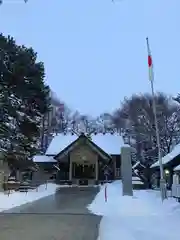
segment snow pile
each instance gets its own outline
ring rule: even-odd
[[[99,239],[102,240],[120,240],[118,239],[125,240],[161,240],[159,239],[168,240],[179,240],[179,222],[175,221],[175,219],[171,218],[169,220],[165,220],[162,218],[143,218],[142,221],[138,222],[139,220],[137,217],[125,219],[116,217],[103,217],[100,223],[99,232]]]
[[[40,186],[36,189],[34,190],[30,190],[26,193],[22,192],[14,192],[9,195],[2,193],[0,193],[0,212],[11,209],[12,208],[28,203],[32,202],[47,196],[52,195],[54,194],[59,186],[55,185],[57,184],[48,183],[47,185],[45,184]]]
[[[175,200],[171,199],[166,200],[162,203],[159,192],[154,191],[150,190],[151,191],[144,190],[134,191],[134,197],[122,196],[122,186],[120,181],[117,181],[111,184],[107,184],[107,202],[105,202],[105,185],[101,187],[101,189],[93,201],[88,207],[89,210],[97,215],[103,216],[100,224],[99,233],[99,238],[102,240],[117,240],[121,238],[123,240],[154,240],[158,239],[168,240],[172,239],[175,240],[179,239],[180,213],[180,206]]]
[[[102,186],[100,191],[97,195],[93,201],[88,207],[89,210],[97,215],[104,216],[118,216],[127,215],[131,216],[133,215],[137,216],[152,215],[167,214],[171,212],[172,207],[178,204],[172,199],[164,200],[163,205],[158,192],[150,190],[149,191],[145,190],[134,191],[134,196],[132,197],[126,196],[122,197],[122,185],[120,181],[117,181],[111,184],[107,184]],[[105,186],[107,190],[107,203],[105,200]]]

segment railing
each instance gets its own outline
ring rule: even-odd
[[[172,197],[174,197],[180,199],[180,184],[172,184]]]

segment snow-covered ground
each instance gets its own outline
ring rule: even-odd
[[[56,190],[59,186],[55,184],[51,183],[50,183],[39,186],[36,190],[31,190],[26,193],[22,192],[13,192],[8,195],[9,194],[0,193],[0,212],[22,205],[27,203],[32,202],[47,196],[52,195],[56,192]]]
[[[101,187],[100,191],[97,195],[93,201],[88,207],[90,211],[98,215],[103,216],[100,224],[99,231],[99,240],[153,240],[161,240],[159,239],[168,240],[178,240],[179,238],[180,232],[179,228],[180,224],[180,204],[175,201],[174,199],[170,198],[162,203],[159,192],[151,190],[140,190],[134,191],[134,197],[122,196],[122,186],[120,181],[116,181],[113,183],[106,185],[107,195],[107,201],[105,201],[105,185]]]

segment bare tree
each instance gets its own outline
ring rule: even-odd
[[[96,122],[98,131],[101,132],[107,133],[108,132],[112,132],[116,131],[116,126],[113,121],[113,116],[111,114],[107,113],[105,113],[101,114],[98,118],[97,116]]]
[[[139,158],[149,164],[156,160],[157,152],[156,136],[155,133],[154,118],[152,106],[152,96],[148,94],[142,95],[134,95],[130,98],[125,98],[120,109],[115,112],[113,120],[117,128],[121,128],[135,139],[135,145]],[[180,141],[180,113],[178,105],[174,103],[171,98],[162,93],[158,93],[156,96],[157,116],[160,133],[161,146],[162,154],[165,155],[171,151],[172,147]]]
[[[72,113],[71,118],[71,125],[70,129],[76,132],[78,131],[78,125],[80,121],[81,117],[80,113],[77,111],[76,111]]]
[[[79,129],[77,130],[82,131],[82,129],[85,133],[90,134],[95,133],[97,129],[96,122],[96,120],[90,116],[86,115],[81,115],[79,125]]]

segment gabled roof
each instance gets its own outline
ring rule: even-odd
[[[180,155],[180,144],[179,144],[175,146],[172,151],[163,157],[162,160],[163,165],[164,165],[170,162],[179,155]],[[152,167],[150,168],[159,167],[159,161],[156,162],[150,166]]]
[[[110,155],[119,155],[121,150],[121,148],[124,144],[123,139],[120,135],[107,133],[108,134],[103,134],[99,133],[101,134],[95,134],[91,135],[91,137],[90,141],[92,142],[105,152]],[[53,138],[46,152],[46,155],[53,156],[54,156],[58,154],[74,142],[79,138],[77,135],[68,134],[66,135],[63,134],[59,134]]]
[[[111,160],[111,156],[102,149],[97,145],[93,142],[92,141],[92,140],[85,135],[83,134],[81,134],[78,138],[64,149],[53,158],[57,159],[55,158],[60,158],[64,156],[65,155],[66,155],[80,144],[84,144],[90,146],[90,148],[104,159],[109,160],[107,161]]]

